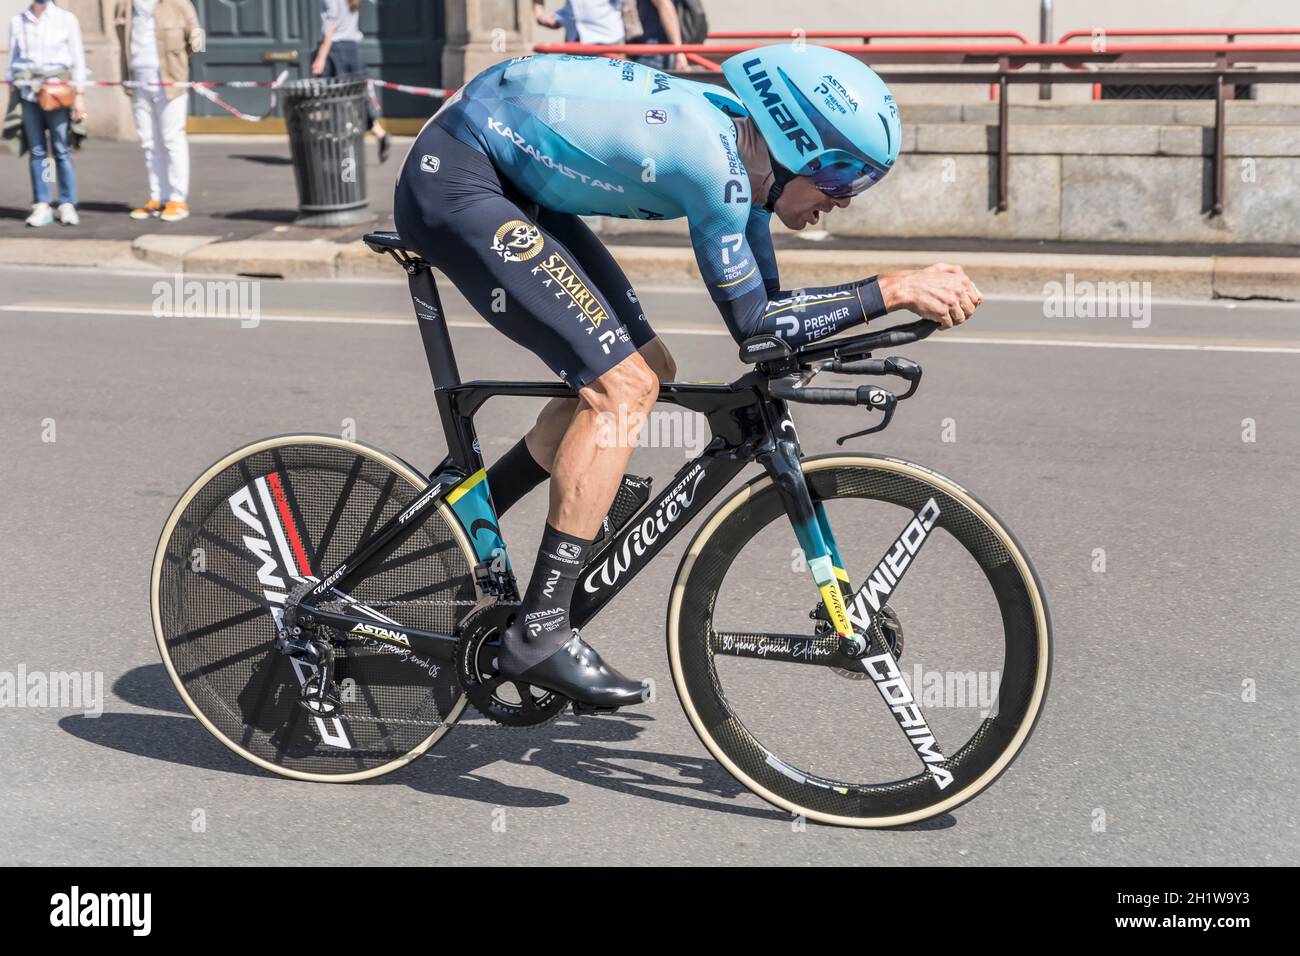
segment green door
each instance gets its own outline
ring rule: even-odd
[[[441,56],[445,40],[443,13],[444,3],[439,0],[382,0],[378,3],[366,2],[362,5],[361,28],[365,38],[362,44],[362,54],[372,77],[396,83],[437,88],[442,86]],[[440,104],[440,100],[394,91],[378,90],[382,115],[393,118],[431,116]]]
[[[194,0],[199,18],[207,34],[206,51],[194,59],[193,79],[214,81],[243,80],[270,81],[287,69],[291,78],[307,76],[320,36],[320,0]],[[365,0],[362,5],[363,56],[372,77],[405,84],[437,87],[440,83],[440,66],[444,37],[442,4],[433,0]],[[419,117],[430,115],[439,101],[391,91],[378,90],[384,116]],[[268,89],[217,89],[215,93],[242,112],[261,116],[270,103]],[[197,117],[229,117],[228,113],[199,95],[191,94],[191,114]],[[250,133],[258,128],[252,124],[245,124]]]

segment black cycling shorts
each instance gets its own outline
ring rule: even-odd
[[[578,216],[538,208],[501,176],[486,154],[463,143],[435,122],[429,122],[413,144],[398,178],[394,207],[395,227],[405,242],[450,279],[471,304],[492,325],[515,342],[532,351],[571,387],[582,388],[629,356],[655,336],[642,311],[633,288],[610,253]]]

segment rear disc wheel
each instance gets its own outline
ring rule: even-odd
[[[335,717],[316,716],[300,705],[302,689],[316,670],[272,648],[287,595],[332,569],[373,532],[419,499],[428,482],[403,461],[374,448],[326,436],[296,435],[264,440],[234,451],[208,469],[183,495],[166,522],[153,562],[151,586],[153,628],[166,670],[189,709],[225,746],[266,770],[297,779],[341,782],[369,778],[397,769],[432,746],[456,721],[467,703],[451,660],[426,657],[390,641],[367,637],[336,643],[334,677],[342,706]],[[348,595],[379,630],[415,627],[450,634],[479,596],[472,575],[474,552],[455,518],[443,506]]]

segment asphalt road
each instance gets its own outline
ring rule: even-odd
[[[623,670],[656,678],[659,701],[627,716],[570,719],[526,732],[467,722],[412,766],[371,783],[339,786],[290,782],[261,772],[229,753],[186,712],[158,660],[148,613],[148,570],[158,533],[174,501],[200,471],[229,449],[265,435],[301,430],[337,433],[350,418],[360,437],[429,468],[443,453],[403,283],[259,283],[261,323],[152,316],[155,275],[0,268],[0,571],[6,597],[0,672],[102,671],[106,701],[98,718],[64,708],[1,707],[0,859],[14,863],[382,864],[713,863],[1236,865],[1300,863],[1296,801],[1300,544],[1296,468],[1300,447],[1300,329],[1294,307],[1154,304],[1149,329],[1121,320],[1045,320],[1039,302],[989,300],[969,327],[906,350],[926,367],[923,387],[884,435],[855,445],[917,460],[958,479],[995,507],[1032,555],[1051,603],[1056,654],[1052,688],[1040,726],[1012,770],[977,800],[924,826],[885,832],[799,827],[739,786],[706,755],[674,699],[662,642],[667,587],[688,537],[684,535],[594,622],[587,635]],[[682,379],[720,379],[740,373],[734,350],[701,293],[646,289],[642,300],[680,362]],[[464,377],[540,377],[541,365],[477,321],[449,294]],[[861,412],[805,408],[798,417],[806,450],[831,451],[834,437],[863,424]],[[479,419],[489,459],[518,437],[531,410],[527,402],[495,401]],[[534,493],[504,520],[513,555],[526,565],[542,523],[545,496]],[[635,464],[661,481],[683,462],[681,449],[641,449]],[[1254,420],[1255,441],[1243,441],[1244,419]]]

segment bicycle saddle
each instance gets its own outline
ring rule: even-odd
[[[363,239],[368,248],[377,253],[382,253],[390,251],[397,251],[415,254],[414,250],[410,248],[396,232],[372,232],[365,235]]]

